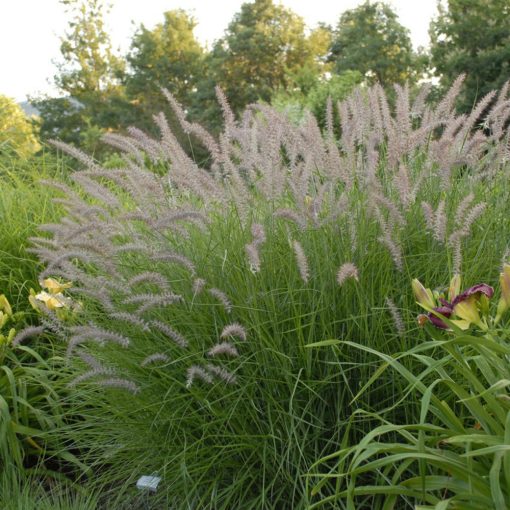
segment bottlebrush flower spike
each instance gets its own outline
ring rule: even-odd
[[[220,336],[220,338],[224,339],[230,337],[237,337],[243,341],[246,341],[247,337],[247,333],[245,329],[241,324],[237,323],[233,323],[224,327]]]
[[[358,269],[354,264],[350,262],[345,262],[339,269],[337,273],[337,282],[339,286],[342,286],[347,279],[350,278],[354,279],[355,281],[359,281]]]

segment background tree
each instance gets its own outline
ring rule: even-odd
[[[69,11],[73,16],[69,23],[69,30],[61,40],[61,53],[64,61],[58,65],[59,73],[55,78],[56,85],[71,96],[85,103],[97,100],[98,96],[106,96],[118,89],[119,78],[124,68],[124,62],[113,53],[109,36],[104,25],[104,17],[109,7],[104,4],[102,0],[61,0],[62,4],[69,7]]]
[[[329,75],[333,65],[328,60],[328,54],[332,39],[332,27],[321,22],[317,27],[312,30],[306,38],[306,43],[303,49],[304,53],[302,66],[289,72],[286,82],[287,88],[286,90],[290,92],[297,92],[305,96],[315,87]]]
[[[417,58],[413,51],[409,30],[400,24],[396,13],[387,5],[381,2],[374,2],[367,1],[358,7],[347,11],[342,14],[335,30],[329,58],[334,64],[334,72],[341,73],[348,70],[358,71],[371,83],[378,82],[385,86],[395,83],[402,83],[414,77],[417,71]]]
[[[506,0],[449,0],[447,4],[439,3],[439,13],[437,18],[431,22],[430,28],[431,46],[431,62],[439,76],[443,87],[448,87],[459,74],[466,72],[467,76],[459,105],[460,110],[469,111],[476,101],[491,90],[500,88],[504,82],[510,79],[510,2]]]
[[[316,118],[320,127],[324,129],[326,122],[326,109],[328,98],[331,98],[334,110],[338,101],[345,99],[355,88],[363,82],[363,77],[359,71],[346,71],[341,74],[335,74],[328,78],[322,77],[317,78],[312,86],[304,94],[301,90],[293,91],[280,91],[275,94],[271,100],[271,104],[278,109],[284,111],[298,124],[303,120],[307,111],[311,112]]]
[[[59,73],[54,77],[55,83],[64,98],[43,98],[31,102],[39,109],[41,117],[41,136],[45,138],[57,136],[65,141],[77,144],[89,138],[91,133],[101,134],[102,130],[115,128],[123,123],[123,116],[126,112],[121,80],[124,70],[124,61],[113,53],[109,36],[104,25],[104,18],[107,8],[102,0],[61,0],[62,4],[67,7],[70,14],[69,29],[62,38],[60,50],[64,61],[57,64]],[[88,150],[95,149],[89,146]]]
[[[0,155],[13,153],[19,156],[24,157],[30,156],[40,149],[40,146],[33,125],[28,118],[20,106],[12,99],[4,95],[0,95]]]
[[[198,117],[205,118],[210,126],[215,124],[219,112],[214,96],[214,86],[218,85],[222,88],[235,112],[240,112],[249,104],[260,100],[269,101],[275,90],[280,88],[287,89],[306,65],[312,67],[319,64],[314,53],[314,48],[321,47],[316,38],[306,38],[304,20],[290,10],[280,5],[275,5],[272,0],[256,0],[251,3],[244,3],[229,25],[223,38],[216,42],[206,60],[208,75],[199,85],[195,101],[195,112]]]
[[[142,25],[136,33],[131,44],[131,51],[127,58],[130,68],[125,79],[126,93],[132,103],[136,105],[137,111],[137,126],[150,129],[153,125],[152,114],[168,110],[168,106],[161,92],[160,87],[166,87],[182,105],[189,106],[192,95],[195,91],[203,69],[204,50],[196,39],[193,33],[196,23],[194,19],[182,10],[164,12],[164,22],[157,24],[151,31]]]

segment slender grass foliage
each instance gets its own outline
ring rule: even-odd
[[[0,476],[0,506],[5,510],[93,510],[100,507],[100,498],[98,493],[86,493],[78,487],[74,486],[68,481],[53,481],[45,483],[41,481],[41,477],[35,476],[28,476],[17,471],[10,471]]]
[[[73,299],[83,302],[82,314],[71,321],[52,322],[49,328],[66,340],[69,363],[78,370],[68,385],[86,388],[90,398],[70,399],[68,405],[85,420],[70,427],[68,437],[85,460],[117,487],[122,482],[128,488],[139,475],[154,472],[163,476],[163,490],[154,496],[156,503],[196,508],[302,508],[310,504],[306,476],[315,461],[336,451],[357,404],[353,399],[376,366],[370,349],[387,353],[412,348],[421,335],[408,311],[414,301],[406,290],[411,277],[440,281],[462,268],[468,279],[497,277],[487,269],[498,265],[507,247],[508,217],[503,214],[507,191],[504,186],[509,156],[506,123],[510,110],[507,88],[482,100],[470,116],[457,116],[452,108],[462,83],[461,77],[436,107],[427,106],[425,89],[413,100],[407,87],[397,87],[394,112],[381,88],[359,89],[337,106],[338,122],[330,108],[324,134],[310,115],[300,127],[267,106],[254,105],[237,121],[220,91],[218,97],[224,112],[225,128],[218,140],[187,119],[170,94],[165,92],[185,131],[201,140],[211,156],[206,167],[200,167],[182,150],[162,114],[154,117],[162,136],[153,139],[133,127],[128,136],[106,136],[104,140],[122,151],[123,167],[106,170],[85,154],[55,141],[55,145],[79,160],[85,168],[71,174],[71,184],[54,183],[63,194],[57,201],[67,211],[60,221],[45,225],[32,246],[46,267],[40,277],[57,277],[73,282]],[[403,386],[389,375],[358,402],[373,412],[391,407],[390,419],[414,419],[417,408],[395,406]],[[307,349],[308,345],[330,339],[345,339],[341,349]],[[360,422],[351,428],[354,441],[370,429],[370,424]]]
[[[25,296],[30,287],[35,287],[39,270],[35,257],[26,251],[30,244],[29,238],[35,235],[41,222],[51,222],[60,217],[61,212],[58,206],[52,203],[51,199],[57,195],[51,189],[38,183],[41,178],[62,179],[65,174],[62,160],[57,160],[48,153],[39,157],[26,160],[18,160],[5,156],[0,159],[0,294],[5,293],[15,307],[26,303]]]

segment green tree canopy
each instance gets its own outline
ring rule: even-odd
[[[0,95],[0,154],[13,151],[18,155],[22,157],[30,156],[40,149],[36,134],[32,122],[27,117],[22,108],[12,99],[4,95]]]
[[[229,25],[223,38],[216,42],[206,60],[209,77],[201,82],[196,98],[198,116],[209,120],[209,125],[213,125],[218,112],[214,97],[214,86],[219,85],[225,93],[234,111],[241,112],[246,105],[260,100],[269,101],[276,89],[289,87],[305,66],[320,65],[319,58],[314,53],[319,47],[322,52],[321,40],[324,40],[325,34],[316,34],[314,38],[306,38],[304,20],[290,10],[280,5],[275,5],[272,0],[256,0],[251,3],[244,3]]]
[[[416,71],[417,59],[413,52],[409,31],[399,23],[396,13],[387,5],[381,2],[372,2],[368,0],[358,7],[347,11],[342,14],[335,30],[329,59],[334,63],[334,69],[338,74],[348,70],[358,71],[371,83],[378,82],[385,86],[395,83],[402,83],[412,78]]]
[[[124,69],[124,61],[113,53],[110,38],[104,26],[104,16],[108,8],[101,0],[61,0],[62,4],[69,7],[69,12],[72,17],[69,23],[69,30],[61,39],[61,53],[64,61],[58,64],[59,73],[55,78],[55,82],[59,89],[85,104],[89,102],[97,101],[98,97],[107,96],[118,89],[119,81]]]
[[[439,3],[439,16],[430,24],[431,48],[431,62],[435,69],[436,74],[440,75],[442,87],[448,87],[459,74],[467,74],[460,106],[463,111],[471,110],[475,102],[491,90],[500,88],[510,77],[510,2],[506,0],[448,0],[447,4]]]
[[[142,25],[135,34],[131,46],[131,51],[127,58],[130,68],[126,77],[126,93],[132,103],[136,104],[139,112],[138,118],[143,114],[146,118],[144,124],[151,123],[150,119],[152,114],[168,108],[160,89],[166,87],[182,105],[189,105],[190,97],[195,90],[203,69],[204,50],[196,39],[193,32],[197,22],[183,10],[172,10],[164,13],[164,22],[157,24],[151,31]]]
[[[321,23],[308,34],[306,38],[306,45],[304,49],[303,64],[294,70],[289,72],[286,81],[287,88],[289,92],[297,92],[306,95],[322,80],[327,76],[332,69],[332,65],[328,60],[328,54],[332,40],[332,28],[325,24]]]
[[[62,4],[67,7],[70,15],[69,29],[61,40],[61,54],[64,60],[58,64],[58,73],[54,78],[55,84],[64,97],[56,98],[41,98],[31,101],[39,109],[41,117],[41,134],[43,138],[57,137],[67,142],[78,144],[91,138],[90,133],[96,133],[96,142],[103,129],[115,128],[122,124],[126,110],[121,81],[124,69],[124,61],[113,54],[109,36],[104,25],[104,16],[107,9],[102,0],[61,0]],[[94,144],[87,149],[94,150]]]
[[[331,99],[334,111],[338,102],[346,98],[355,88],[363,82],[363,78],[358,71],[346,71],[341,74],[335,74],[327,79],[317,77],[313,85],[304,94],[301,90],[293,91],[278,91],[271,100],[271,104],[278,109],[286,112],[296,123],[300,123],[305,117],[306,110],[314,114],[320,127],[324,128],[326,124],[326,111],[328,98]]]

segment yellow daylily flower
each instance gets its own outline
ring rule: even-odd
[[[34,296],[35,300],[42,302],[49,310],[53,310],[67,306],[67,299],[61,293],[55,294],[51,294],[45,291],[42,291]]]
[[[466,320],[458,319],[459,320],[454,319],[450,319],[450,322],[457,326],[459,328],[464,331],[470,328],[470,322]]]
[[[56,280],[52,278],[47,278],[42,281],[41,286],[47,290],[51,294],[57,294],[62,293],[63,290],[67,289],[72,287],[72,282],[61,283]]]

